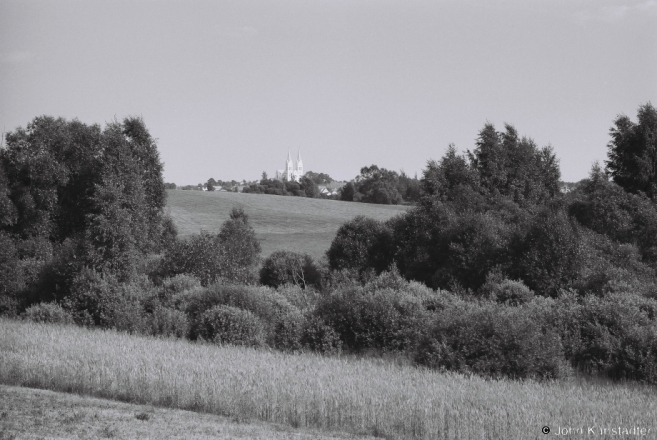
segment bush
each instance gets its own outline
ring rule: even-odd
[[[533,300],[536,295],[521,281],[515,281],[504,278],[500,280],[487,280],[481,290],[486,297],[497,302],[512,306],[516,306],[527,303]]]
[[[302,340],[305,323],[305,319],[302,313],[296,310],[295,310],[279,316],[275,323],[273,339],[275,348],[286,351],[296,351],[302,349]]]
[[[372,292],[362,288],[345,288],[332,293],[321,300],[315,312],[316,317],[334,329],[339,336],[345,347],[357,351],[373,348],[384,350],[409,350],[414,348],[427,323],[428,315],[422,300],[402,291],[397,291],[389,288]]]
[[[35,322],[61,324],[71,324],[74,322],[72,316],[58,304],[54,303],[38,303],[40,304],[33,305],[26,309],[22,316],[25,319]]]
[[[363,216],[358,216],[352,220],[345,223],[340,227],[327,253],[329,265],[332,270],[341,270],[346,269],[362,271],[373,269],[379,273],[389,268],[393,260],[392,231],[386,224]]]
[[[592,295],[580,298],[571,293],[564,294],[556,301],[552,319],[562,336],[566,356],[575,367],[587,372],[601,372],[614,379],[633,379],[657,384],[657,301],[630,293],[610,293],[600,297]]]
[[[264,345],[265,339],[264,328],[260,320],[251,312],[234,307],[223,305],[218,305],[205,312],[202,316],[201,336],[205,339],[221,344],[225,343],[235,345],[256,346]]]
[[[249,311],[259,318],[264,326],[267,344],[273,347],[278,345],[287,346],[287,343],[280,342],[286,337],[281,336],[277,339],[276,335],[277,329],[287,329],[291,324],[285,324],[281,322],[290,319],[288,315],[298,313],[298,309],[291,304],[281,295],[271,288],[263,287],[236,285],[214,285],[204,289],[188,291],[190,292],[178,295],[171,300],[179,310],[184,310],[188,315],[190,322],[190,338],[195,339],[202,334],[202,317],[203,313],[213,307],[220,305],[225,305]]]
[[[549,327],[536,311],[526,307],[510,307],[493,303],[463,303],[461,307],[447,309],[437,315],[428,335],[422,339],[415,357],[416,363],[433,368],[443,368],[455,371],[475,373],[491,377],[531,378],[542,379],[559,378],[569,374],[567,368],[559,335]]]
[[[573,286],[580,275],[584,262],[582,256],[582,237],[579,226],[559,207],[549,207],[540,212],[533,220],[526,235],[515,244],[515,253],[517,261],[515,265],[517,269],[516,275],[525,282],[527,286],[539,294],[555,297],[561,289],[567,289]]]
[[[148,317],[149,321],[150,332],[152,335],[169,337],[170,336],[174,336],[179,338],[183,338],[187,336],[189,331],[189,322],[186,314],[179,310],[158,306],[153,311]]]
[[[255,283],[257,277],[255,269],[259,261],[260,245],[255,236],[255,232],[248,222],[248,216],[240,209],[233,209],[228,220],[223,224],[219,233],[215,235],[204,232],[184,240],[176,241],[167,248],[158,271],[158,276],[162,278],[170,277],[180,274],[191,274],[200,280],[203,286],[212,284],[222,279],[226,281],[250,284]]]
[[[276,288],[285,284],[291,284],[296,285],[304,289],[310,286],[321,287],[321,278],[320,273],[313,260],[309,255],[284,250],[273,252],[264,262],[260,272],[260,283],[269,286]]]
[[[156,294],[154,287],[146,276],[141,276],[131,282],[121,282],[112,274],[102,274],[85,268],[74,280],[70,294],[62,302],[63,307],[71,313],[76,322],[81,325],[94,325],[107,328],[134,333],[148,333],[148,324],[143,308],[145,301]]]
[[[303,331],[302,342],[303,346],[313,351],[314,351],[326,354],[339,354],[342,350],[342,342],[337,332],[330,326],[326,324],[320,319],[316,317],[313,317],[306,321]]]
[[[302,289],[302,288],[296,285],[291,285],[287,284],[277,287],[276,292],[286,299],[290,304],[302,311],[307,311],[314,310],[318,302],[321,297],[321,293],[313,288]]]

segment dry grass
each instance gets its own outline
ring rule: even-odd
[[[277,250],[285,249],[296,250],[309,254],[316,259],[320,258],[328,248],[338,229],[342,224],[358,215],[363,215],[379,220],[386,220],[409,209],[403,206],[379,205],[297,197],[221,192],[212,192],[169,190],[167,208],[179,230],[181,236],[199,233],[201,229],[211,232],[218,231],[222,223],[229,218],[232,207],[240,207],[247,213],[261,243],[264,257]]]
[[[103,439],[107,438],[124,439],[270,439],[274,440],[293,439],[311,440],[318,439],[353,439],[354,435],[342,434],[327,434],[314,431],[295,429],[288,426],[179,410],[132,404],[56,392],[18,387],[0,386],[0,439],[44,439]]]
[[[633,384],[608,384],[578,381],[545,383],[486,380],[476,377],[439,373],[372,359],[330,358],[306,354],[296,355],[242,348],[194,344],[183,340],[164,340],[79,328],[0,320],[0,383],[70,392],[156,406],[191,410],[247,420],[252,419],[326,431],[339,430],[388,438],[493,439],[507,438],[516,439],[544,438],[540,431],[545,424],[553,427],[636,426],[656,431],[657,397],[655,388]]]

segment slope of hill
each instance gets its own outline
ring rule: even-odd
[[[264,257],[277,250],[286,249],[307,253],[316,259],[321,258],[329,247],[339,227],[345,222],[359,215],[363,215],[379,220],[386,220],[407,210],[408,206],[379,205],[307,198],[223,192],[212,192],[168,190],[167,210],[172,217],[182,237],[205,230],[209,232],[217,232],[223,222],[229,218],[232,207],[240,207],[247,213],[261,243]]]

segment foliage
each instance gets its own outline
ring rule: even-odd
[[[264,330],[262,324],[256,316],[249,311],[225,305],[218,305],[206,311],[201,318],[201,336],[205,339],[221,344],[228,343],[226,344],[253,346],[260,346],[264,344]]]
[[[554,308],[550,313],[554,322],[562,336],[566,356],[577,368],[589,372],[601,372],[615,379],[621,378],[639,380],[651,383],[657,383],[657,301],[628,292],[607,293],[601,297],[590,295],[578,299],[572,295],[564,294],[555,304]]]
[[[614,126],[610,130],[611,140],[608,145],[608,160],[605,165],[614,182],[630,193],[642,192],[654,199],[657,194],[657,110],[649,102],[639,107],[637,114],[638,123],[632,122],[629,117],[620,114],[614,122]]]
[[[413,288],[409,288],[409,282],[398,281],[396,277],[383,274],[362,287],[346,287],[332,292],[321,299],[315,311],[314,315],[338,334],[345,348],[357,351],[373,348],[388,351],[412,351],[428,323],[428,315],[424,301],[428,299],[426,295],[416,296]]]
[[[248,185],[243,188],[243,193],[264,194],[290,196],[307,197],[316,198],[320,196],[316,182],[310,178],[305,176],[300,178],[298,182],[267,178],[264,172],[263,177],[259,182]]]
[[[253,282],[255,268],[259,262],[261,248],[254,231],[248,220],[248,217],[241,208],[233,208],[229,219],[223,224],[218,236],[220,248],[219,259],[220,269],[220,276],[228,281],[246,283]]]
[[[328,174],[322,173],[316,173],[311,171],[307,171],[304,175],[304,177],[308,178],[313,181],[316,185],[325,185],[334,182],[334,178],[333,180]]]
[[[579,276],[582,268],[582,241],[580,231],[576,223],[572,221],[561,207],[548,207],[537,214],[530,224],[527,233],[515,243],[516,264],[514,274],[533,290],[543,295],[556,296],[561,289],[568,289],[573,285]]]
[[[156,145],[141,119],[134,117],[108,123],[103,130],[97,125],[87,125],[78,121],[42,116],[36,118],[24,128],[20,127],[7,135],[7,148],[0,150],[0,235],[10,234],[18,252],[15,263],[18,272],[23,272],[11,287],[13,297],[23,295],[25,307],[34,302],[49,301],[68,292],[73,276],[85,266],[101,271],[114,273],[122,280],[130,280],[137,275],[140,263],[145,253],[161,251],[163,233],[170,236],[176,230],[166,225],[162,212],[166,199],[160,160]],[[30,253],[35,245],[46,252]]]
[[[301,343],[302,341],[303,346],[313,351],[325,354],[339,354],[342,350],[342,342],[338,333],[331,326],[326,324],[319,318],[315,317],[311,317],[306,323],[304,328]]]
[[[521,281],[517,281],[506,279],[496,279],[490,276],[491,272],[485,283],[481,288],[482,296],[486,297],[494,301],[511,306],[518,306],[529,302],[533,300],[535,296],[534,292],[530,289]]]
[[[416,355],[416,362],[434,368],[444,368],[450,370],[475,373],[493,377],[502,377],[547,379],[564,377],[568,372],[559,335],[550,328],[550,324],[541,316],[541,308],[519,307],[509,307],[492,303],[465,303],[457,309],[447,309],[437,314],[428,335],[422,340]]]
[[[340,227],[327,253],[329,265],[334,270],[349,269],[361,271],[371,268],[379,272],[388,268],[392,262],[392,241],[391,232],[387,225],[381,222],[361,216],[358,216],[352,220],[345,223]]]
[[[23,314],[23,318],[34,322],[62,324],[70,324],[74,323],[72,316],[58,304],[54,303],[38,303],[40,304],[35,304],[27,308]]]
[[[311,286],[320,287],[321,283],[320,273],[311,257],[305,253],[305,255],[289,251],[281,250],[283,251],[276,251],[264,260],[260,273],[260,283],[269,286],[276,288],[285,284],[291,284],[296,285],[304,289]]]
[[[505,132],[496,132],[493,124],[487,123],[479,133],[477,141],[477,146],[472,153],[468,152],[471,168],[477,172],[481,187],[486,193],[494,196],[499,194],[510,198],[521,205],[534,204],[540,204],[555,197],[559,192],[559,182],[560,176],[559,163],[551,147],[538,148],[532,139],[526,137],[520,138],[514,126],[505,123]]]
[[[130,282],[122,282],[115,276],[111,274],[102,274],[85,268],[74,280],[69,295],[62,300],[62,305],[73,317],[76,322],[81,325],[91,325],[135,333],[147,333],[148,324],[143,306],[147,299],[156,294],[154,287],[146,276],[141,276]]]
[[[248,221],[248,216],[240,209],[234,208],[230,215],[230,219],[223,224],[219,233],[215,235],[203,231],[184,240],[174,241],[167,249],[161,263],[158,273],[160,277],[165,278],[181,274],[190,274],[199,279],[204,286],[214,283],[221,279],[231,282],[249,283],[254,281],[254,272],[259,260],[260,245],[251,226]]]
[[[156,306],[152,312],[147,318],[149,329],[149,333],[153,335],[168,337],[173,336],[179,338],[187,337],[190,325],[186,314],[179,310],[161,306]]]
[[[649,264],[657,265],[657,204],[643,195],[629,193],[615,183],[609,181],[607,176],[596,162],[592,168],[589,178],[584,180],[578,188],[570,194],[569,213],[576,218],[580,224],[597,233],[605,235],[611,239],[621,243],[636,244],[640,250],[642,259]]]

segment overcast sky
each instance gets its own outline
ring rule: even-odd
[[[412,1],[359,0],[257,1],[0,1],[0,127],[12,130],[43,114],[101,124],[130,115],[141,115],[158,144],[165,167],[165,181],[193,185],[209,178],[251,180],[283,168],[288,149],[301,151],[306,170],[327,173],[338,179],[353,179],[362,166],[374,164],[390,169],[420,174],[429,158],[439,159],[451,142],[461,151],[473,149],[477,134],[487,120],[501,130],[506,121],[541,145],[552,145],[561,161],[562,179],[571,182],[586,177],[594,160],[605,160],[609,129],[616,115],[623,112],[635,120],[638,106],[649,101],[657,106],[657,0],[617,1],[596,0]]]

